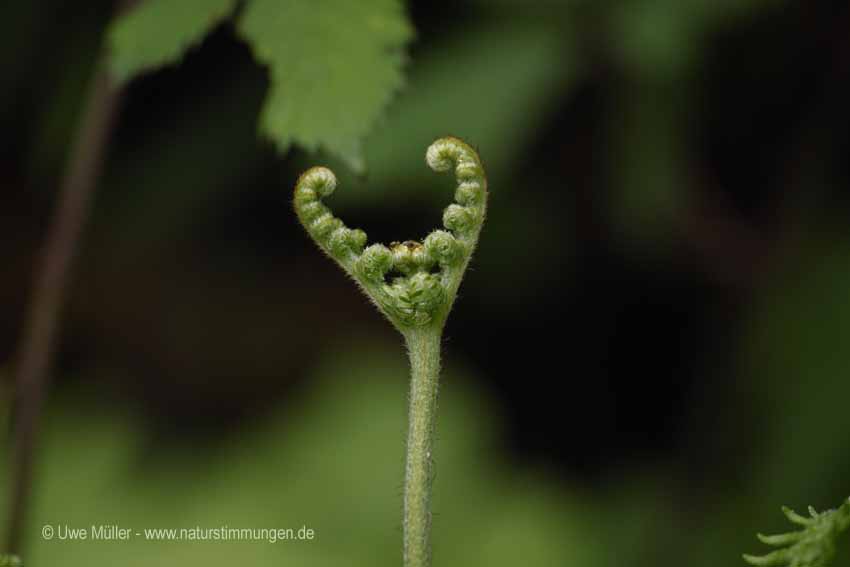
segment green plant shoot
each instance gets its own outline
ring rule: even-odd
[[[428,567],[432,561],[430,544],[432,460],[442,332],[470,258],[476,246],[485,217],[487,198],[487,182],[479,156],[469,145],[457,138],[448,137],[436,140],[427,150],[426,163],[436,172],[454,171],[457,182],[455,202],[445,209],[443,217],[444,230],[435,230],[422,241],[407,241],[390,245],[374,244],[367,247],[367,235],[363,230],[347,228],[322,201],[336,190],[336,177],[328,168],[312,167],[300,177],[295,187],[294,207],[299,220],[321,249],[338,263],[356,282],[377,307],[405,338],[411,365],[410,407],[404,494],[404,566],[409,567]]]
[[[804,517],[783,506],[783,512],[790,521],[802,527],[799,531],[767,536],[758,533],[759,540],[768,545],[782,547],[763,556],[744,555],[744,559],[750,564],[756,566],[825,567],[831,564],[836,552],[837,539],[850,525],[850,499],[847,499],[839,508],[818,513],[810,506],[810,517]]]

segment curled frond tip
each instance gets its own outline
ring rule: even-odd
[[[426,163],[436,172],[445,172],[453,169],[457,183],[453,203],[446,208],[443,215],[444,230],[435,230],[422,241],[407,241],[390,245],[374,244],[367,247],[367,235],[363,230],[349,228],[331,212],[323,200],[334,192],[338,181],[332,171],[324,167],[313,167],[302,174],[296,184],[293,201],[296,213],[301,223],[320,248],[335,260],[356,280],[384,314],[400,329],[422,326],[445,320],[470,257],[475,247],[486,212],[487,188],[486,177],[479,156],[473,148],[458,138],[447,137],[436,140],[426,151]]]

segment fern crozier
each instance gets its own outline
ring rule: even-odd
[[[443,216],[444,230],[435,230],[422,241],[407,241],[390,245],[374,244],[367,247],[367,236],[364,231],[347,227],[322,201],[334,193],[338,180],[329,168],[315,167],[305,171],[296,184],[293,203],[296,213],[303,226],[323,251],[332,258],[353,278],[387,318],[401,331],[432,324],[442,325],[452,305],[464,271],[477,242],[486,212],[487,183],[479,157],[471,147],[457,138],[447,137],[436,141],[427,149],[426,162],[436,172],[445,172],[454,168],[457,184],[455,202],[447,207]]]

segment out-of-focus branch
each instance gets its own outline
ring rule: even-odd
[[[83,229],[86,223],[96,182],[103,167],[105,151],[119,105],[120,91],[110,81],[104,66],[99,66],[93,77],[86,103],[60,188],[59,197],[48,231],[40,263],[36,270],[32,296],[25,321],[15,367],[15,384],[16,390],[10,502],[6,551],[20,553],[26,524],[33,474],[34,457],[38,443],[38,430],[56,339],[59,319]]]

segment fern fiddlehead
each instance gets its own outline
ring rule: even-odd
[[[793,523],[802,527],[799,531],[767,536],[758,533],[758,539],[768,545],[782,547],[763,556],[743,555],[744,559],[750,564],[756,566],[827,567],[835,556],[838,537],[850,527],[850,499],[847,499],[839,508],[818,513],[810,506],[810,518],[800,515],[786,507],[782,508],[784,515]]]
[[[336,189],[336,177],[328,168],[312,167],[297,180],[294,195],[294,208],[301,223],[322,250],[339,264],[358,284],[377,307],[405,338],[411,365],[411,383],[404,499],[404,563],[406,567],[427,567],[431,560],[430,543],[432,454],[442,331],[469,261],[476,246],[486,213],[487,181],[479,156],[469,145],[457,138],[447,137],[436,140],[426,151],[426,163],[436,172],[454,171],[457,183],[453,202],[443,213],[443,228],[432,232],[422,241],[407,241],[390,245],[374,244],[367,247],[367,236],[364,231],[347,227],[323,202]]]
[[[358,283],[386,317],[403,333],[413,328],[443,324],[450,310],[464,271],[477,241],[486,210],[486,180],[479,158],[473,149],[457,138],[444,138],[432,143],[426,155],[426,161],[433,170],[443,172],[454,167],[458,183],[454,202],[444,211],[443,220],[446,230],[435,230],[421,242],[409,241],[390,245],[376,244],[366,247],[367,234],[359,229],[350,229],[329,210],[322,200],[334,192],[337,182],[332,170],[322,167],[311,168],[300,177],[295,187],[294,206],[299,220],[321,249],[337,262]],[[387,275],[394,272],[399,274],[388,282]]]

